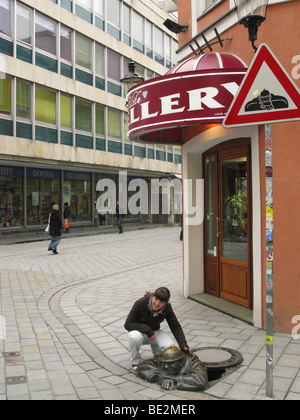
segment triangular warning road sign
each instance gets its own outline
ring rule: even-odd
[[[296,120],[300,120],[300,91],[289,75],[266,44],[261,44],[258,49],[252,62],[232,103],[223,122],[224,128],[232,127],[263,124]]]

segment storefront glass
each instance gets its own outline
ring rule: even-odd
[[[49,214],[51,212],[53,204],[60,204],[60,171],[48,169],[27,168],[26,172],[27,178],[27,216],[27,225],[39,225],[47,223]]]
[[[71,210],[70,217],[71,221],[92,221],[91,200],[91,174],[87,173],[66,171],[64,174],[63,197],[63,202],[68,202],[70,206]]]
[[[22,191],[23,169],[19,167],[5,166],[0,166],[0,228],[23,225],[23,195]]]
[[[101,174],[97,173],[99,174],[95,174],[95,222],[101,226],[113,225],[116,221],[115,212],[113,205],[117,201],[118,187],[118,175],[110,174]],[[104,186],[104,190],[99,188]],[[99,182],[102,181],[103,185]],[[110,189],[108,192],[108,187]]]

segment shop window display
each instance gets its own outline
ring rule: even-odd
[[[92,221],[91,202],[91,174],[87,173],[77,172],[70,172],[66,171],[64,174],[63,197],[63,201],[69,203],[71,209],[70,220],[74,222],[88,221]]]
[[[60,203],[60,171],[48,169],[27,168],[27,225],[42,225],[47,223],[49,214],[51,211],[53,203],[54,204]]]
[[[5,166],[0,166],[0,228],[23,225],[23,202],[22,185],[23,179],[22,168],[17,167]]]

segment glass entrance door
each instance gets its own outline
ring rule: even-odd
[[[204,155],[205,176],[205,292],[239,304],[251,308],[252,302],[251,257],[251,220],[250,145],[241,146],[235,143],[234,147],[226,149],[224,147]]]
[[[243,157],[230,159],[221,162],[221,192],[222,214],[222,257],[230,259],[248,262],[248,240],[247,205],[248,201],[247,186],[247,157]]]

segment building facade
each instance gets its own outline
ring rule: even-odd
[[[298,262],[299,246],[297,240],[300,228],[294,217],[300,210],[299,191],[300,121],[272,123],[272,155],[269,154],[270,142],[266,140],[265,125],[246,125],[234,128],[225,128],[222,123],[245,74],[254,56],[254,49],[248,39],[248,30],[239,24],[237,11],[233,0],[180,0],[168,2],[178,6],[178,22],[183,30],[179,35],[178,65],[171,69],[166,76],[136,86],[129,95],[130,109],[129,138],[146,142],[162,140],[165,144],[182,144],[182,165],[184,221],[183,243],[184,257],[184,295],[244,319],[260,328],[265,328],[267,316],[272,318],[275,331],[291,332],[299,329],[300,309],[300,266]],[[287,72],[296,91],[300,86],[300,54],[298,41],[300,33],[297,17],[300,11],[300,2],[291,0],[270,0],[265,21],[259,27],[256,48],[262,43],[267,44]],[[197,193],[201,194],[201,180],[203,188],[203,213],[199,220],[193,220],[188,207],[197,200]],[[260,86],[261,90],[253,90],[253,100],[267,99],[260,94],[265,86]],[[143,103],[143,93],[145,89],[152,98]],[[141,100],[137,106],[131,99],[132,95],[139,96]],[[270,98],[279,93],[275,92],[266,92]],[[252,7],[259,3],[253,0]]]
[[[300,312],[300,266],[298,262],[299,246],[295,240],[299,234],[299,226],[288,213],[291,208],[296,215],[300,211],[299,192],[299,151],[300,121],[272,124],[273,162],[266,162],[264,125],[224,129],[222,125],[191,127],[184,137],[183,164],[184,177],[204,178],[205,185],[205,205],[203,226],[185,226],[185,295],[210,296],[219,306],[223,300],[241,305],[250,311],[250,318],[257,327],[266,327],[266,293],[268,272],[273,283],[273,314],[275,331],[291,332],[296,325]],[[237,14],[232,0],[188,0],[178,0],[179,23],[189,25],[189,31],[179,37],[179,62],[189,57],[192,45],[199,54],[195,40],[206,53],[210,52],[204,38],[211,44],[217,42],[212,46],[213,52],[220,53],[224,51],[236,55],[249,66],[253,58],[254,51],[248,39],[248,30],[238,23]],[[295,18],[300,11],[300,1],[270,0],[265,21],[259,28],[257,44],[266,43],[274,53],[299,88],[300,84],[298,39],[300,31]],[[269,213],[266,201],[266,188],[273,191],[273,211]],[[272,184],[266,184],[266,168],[269,164],[273,170]],[[268,239],[266,231],[267,221],[269,221],[272,238]],[[268,240],[272,242],[274,253],[268,255]],[[217,41],[215,28],[223,41],[223,49]]]
[[[97,218],[96,205],[100,192],[97,187],[98,182],[103,178],[113,180],[118,188],[119,171],[127,174],[128,184],[136,177],[143,179],[150,187],[151,178],[163,178],[181,172],[181,149],[163,145],[143,145],[131,142],[128,137],[128,115],[123,87],[120,80],[128,71],[128,61],[133,60],[136,64],[136,71],[146,79],[163,74],[176,63],[177,38],[162,24],[170,15],[159,7],[159,1],[107,0],[0,0],[0,232],[30,229],[42,229],[47,220],[52,204],[68,202],[71,208],[71,223],[75,226],[90,224]],[[168,217],[128,214],[128,220],[168,222]],[[104,225],[113,223],[113,215],[105,213],[99,221]]]

